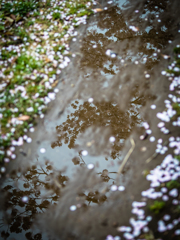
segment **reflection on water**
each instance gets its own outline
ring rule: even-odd
[[[118,104],[109,102],[94,103],[90,103],[87,101],[80,105],[78,100],[74,101],[71,105],[75,112],[67,115],[67,120],[60,125],[57,126],[56,129],[58,137],[56,141],[51,144],[52,148],[59,146],[60,148],[63,144],[63,142],[68,145],[69,149],[74,148],[78,148],[82,150],[85,148],[92,153],[92,149],[89,148],[95,148],[94,154],[97,154],[98,150],[101,150],[101,155],[104,151],[100,148],[100,144],[105,151],[108,144],[105,137],[103,134],[108,128],[110,134],[115,137],[115,141],[113,145],[111,145],[112,150],[110,155],[112,159],[118,158],[123,145],[124,140],[128,137],[132,130],[134,126],[140,125],[141,120],[139,116],[139,108],[143,103],[145,101],[143,96],[138,96],[133,98],[128,109],[125,112],[119,109]],[[100,128],[103,130],[97,133],[101,135],[99,139],[97,135],[96,137],[95,131],[92,127],[96,129]],[[85,135],[85,138],[78,144],[78,140],[79,136],[84,137],[82,135]],[[81,163],[80,159],[78,163]]]
[[[107,10],[100,13],[90,20],[86,33],[82,42],[80,66],[73,70],[80,73],[78,91],[74,96],[76,100],[72,99],[71,104],[56,122],[51,122],[55,131],[53,139],[47,139],[45,134],[52,132],[51,128],[47,126],[43,141],[38,147],[38,158],[34,159],[31,167],[24,173],[14,173],[4,182],[1,192],[2,207],[5,212],[0,214],[1,239],[21,239],[38,240],[53,239],[36,229],[31,229],[36,217],[42,215],[47,226],[50,219],[44,214],[50,206],[61,210],[64,214],[57,214],[56,218],[62,227],[52,231],[58,234],[63,229],[62,239],[67,239],[64,220],[69,216],[69,207],[74,204],[81,210],[76,217],[82,217],[84,211],[92,210],[91,206],[100,206],[110,201],[109,187],[115,182],[118,165],[121,160],[121,151],[124,143],[136,125],[140,125],[142,118],[139,113],[141,106],[145,105],[149,97],[144,90],[148,89],[150,75],[154,67],[160,60],[160,49],[165,48],[167,41],[173,38],[168,32],[170,28],[170,22],[160,22],[158,14],[163,13],[164,5],[159,4],[157,9],[154,1],[147,1],[141,14],[129,16],[126,12],[131,8],[127,1],[116,0],[117,6],[112,6]],[[94,165],[96,174],[92,175],[91,171],[86,169],[90,162]],[[71,227],[76,228],[77,219],[72,218]],[[73,174],[78,168],[80,172],[78,180]],[[45,155],[39,153],[40,147],[46,149]],[[82,233],[82,237],[77,239],[85,239],[86,233]],[[108,141],[111,136],[115,137],[115,141]],[[82,154],[83,150],[88,152],[87,157]],[[87,101],[88,97],[93,97],[94,101]],[[53,223],[53,216],[50,221]],[[106,187],[103,191],[104,183]]]

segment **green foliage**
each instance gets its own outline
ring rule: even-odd
[[[69,7],[69,11],[68,15],[72,15],[78,13],[78,11],[82,9],[86,9],[86,5],[84,4],[76,4],[73,6],[72,6],[69,4],[67,4],[68,9]]]
[[[175,71],[173,70],[168,69],[165,71],[171,74],[173,74],[173,76],[179,76],[180,74],[180,72]]]
[[[12,14],[17,15],[24,16],[31,11],[32,11],[38,7],[38,2],[35,0],[17,0],[19,1],[7,2],[3,4],[2,2],[1,7],[1,11],[2,11],[6,14]]]
[[[0,32],[4,30],[6,28],[4,26],[0,24]]]
[[[179,205],[175,208],[174,212],[178,214],[179,216],[180,212],[180,205]]]
[[[156,214],[157,214],[162,210],[165,208],[165,202],[161,201],[154,201],[154,205],[153,203],[149,208],[150,210]]]
[[[40,12],[38,11],[37,11],[33,13],[33,16],[36,17],[40,16]]]
[[[176,112],[176,116],[180,116],[180,104],[178,103],[173,103],[172,106],[173,108]]]
[[[52,14],[53,20],[55,20],[60,19],[61,15],[59,12],[55,12]]]
[[[45,6],[47,7],[51,7],[51,0],[46,0],[46,2]]]
[[[148,240],[155,240],[155,238],[152,232],[151,232],[141,235],[142,238]]]
[[[179,182],[175,180],[172,180],[170,181],[166,184],[167,188],[171,189],[175,188],[179,188],[180,187],[180,183]]]
[[[47,89],[44,85],[46,81],[43,76],[45,72],[44,66],[52,67],[52,71],[48,72],[46,79],[56,74],[56,67],[45,58],[46,50],[45,46],[46,42],[42,37],[43,33],[38,28],[29,27],[39,23],[42,30],[43,31],[49,30],[49,38],[52,49],[56,52],[60,52],[63,54],[66,48],[60,44],[51,44],[57,41],[54,35],[57,31],[59,40],[66,34],[70,26],[70,24],[64,27],[62,26],[61,11],[68,7],[71,13],[75,12],[75,16],[79,16],[89,15],[90,10],[87,10],[85,4],[89,0],[76,0],[71,4],[68,0],[64,1],[66,5],[57,5],[50,0],[15,0],[17,1],[8,0],[0,1],[0,32],[2,36],[0,43],[0,60],[4,62],[0,67],[0,69],[4,75],[4,83],[8,78],[7,86],[3,87],[1,91],[2,98],[0,102],[0,111],[3,115],[1,122],[1,127],[2,135],[0,141],[1,151],[9,147],[12,139],[17,139],[24,134],[24,129],[27,130],[30,123],[34,124],[35,118],[38,115],[43,113],[47,110],[43,99],[52,88]],[[36,33],[40,39],[38,39],[39,43],[34,50],[38,53],[43,55],[41,59],[44,59],[44,62],[36,59],[29,48],[35,42],[30,39],[30,35]],[[14,125],[15,130],[11,131],[13,125],[11,119],[13,118],[17,118],[22,115],[32,116],[27,121],[18,126]],[[45,18],[44,15],[46,16],[51,12],[52,14],[52,20],[57,21],[61,22],[57,25]],[[12,45],[20,46],[18,51],[12,50]],[[58,62],[59,57],[56,53],[54,57]],[[33,108],[32,113],[26,110],[31,107]],[[0,160],[1,160],[5,157],[1,153]],[[21,23],[19,27],[15,26],[18,22]],[[28,55],[26,54],[26,50],[31,53]],[[77,22],[77,20],[73,18],[73,22]],[[12,61],[5,62],[10,59],[12,57]],[[40,8],[43,14],[40,14]],[[17,90],[18,86],[22,87]],[[17,111],[13,111],[14,107]]]
[[[180,161],[180,155],[174,157],[176,158],[176,159]]]
[[[31,56],[27,56],[26,54],[22,54],[21,56],[17,58],[16,63],[15,69],[21,71],[30,72],[34,70],[34,69],[38,69],[42,66],[42,62],[41,61],[37,61],[36,59]]]
[[[12,51],[2,50],[1,52],[0,59],[5,60],[7,60],[13,56],[16,56],[16,52]]]
[[[81,17],[87,15],[88,16],[92,14],[94,12],[90,10],[84,10],[77,14],[77,17]]]
[[[175,46],[174,51],[176,54],[180,54],[180,47],[176,47]]]
[[[144,177],[146,177],[149,173],[150,175],[150,170],[145,169],[143,172]]]
[[[26,22],[25,25],[26,26],[28,27],[33,25],[34,23],[34,21],[30,20]]]
[[[15,30],[15,34],[21,38],[27,37],[25,38],[29,39],[29,35],[24,28],[19,27]]]

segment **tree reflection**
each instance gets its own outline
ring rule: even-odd
[[[157,23],[159,14],[162,12],[166,5],[165,0],[162,6],[158,6],[158,10],[154,7],[158,5],[156,0],[151,2],[146,3],[143,10],[143,16],[137,14],[133,16],[136,21],[132,19],[132,15],[130,16],[116,6],[110,8],[100,13],[101,20],[97,22],[95,26],[90,26],[87,30],[87,34],[84,38],[82,44],[82,49],[83,57],[81,60],[81,68],[85,66],[96,71],[101,71],[105,74],[115,75],[115,65],[116,67],[116,71],[121,69],[125,66],[120,63],[120,59],[125,60],[125,63],[138,61],[143,64],[146,70],[151,70],[160,59],[158,54],[153,54],[159,49],[163,49],[168,42],[173,37],[171,33],[165,31],[164,29],[170,29],[170,21]],[[106,49],[111,48],[118,53],[117,58],[112,58],[106,55]],[[133,30],[129,26],[133,25],[137,31]]]
[[[66,185],[69,179],[62,171],[54,169],[52,165],[47,160],[44,167],[34,165],[30,168],[22,175],[18,173],[14,172],[7,182],[4,183],[4,187],[2,187],[1,194],[4,203],[0,205],[3,210],[0,214],[0,220],[1,238],[6,239],[13,234],[19,234],[18,239],[21,235],[21,239],[36,240],[42,240],[43,238],[42,233],[36,233],[38,229],[32,231],[32,226],[37,216],[45,212],[48,207],[52,206],[57,204],[60,199],[62,195],[62,190]],[[107,200],[106,195],[101,193],[97,190],[93,191],[88,191],[88,189],[84,189],[81,193],[76,193],[81,202],[81,207],[87,207],[92,203],[97,204],[101,204]],[[78,162],[78,158],[73,158],[74,163]]]
[[[126,139],[132,131],[133,127],[141,122],[138,111],[134,107],[135,104],[141,106],[142,103],[143,105],[144,99],[142,95],[141,97],[137,97],[132,100],[128,110],[124,112],[124,111],[120,110],[117,104],[110,102],[94,103],[90,103],[87,101],[80,106],[78,100],[71,104],[71,105],[75,111],[67,116],[67,120],[60,125],[56,127],[57,135],[58,133],[57,141],[55,141],[51,144],[52,148],[58,147],[62,146],[63,140],[66,145],[67,144],[70,149],[75,148],[77,139],[80,134],[85,132],[85,130],[92,126],[98,127],[111,128],[111,134],[117,139],[113,144],[111,154],[111,158],[116,159],[119,155],[119,153],[122,148],[124,139]],[[75,158],[72,162],[76,165],[82,163],[83,160],[79,158]]]
[[[61,171],[54,170],[47,160],[44,167],[38,167],[34,165],[31,169],[30,167],[27,172],[22,175],[14,173],[2,189],[0,194],[4,194],[4,198],[3,213],[0,214],[4,216],[3,217],[0,222],[0,228],[4,228],[1,232],[1,238],[6,239],[12,232],[17,234],[22,233],[27,239],[32,240],[39,240],[43,238],[40,233],[35,234],[34,237],[30,230],[36,215],[44,212],[48,207],[50,205],[56,204],[60,196],[61,192],[61,188],[65,187],[68,180],[67,176],[63,175]],[[45,190],[47,196],[43,196],[44,189]]]

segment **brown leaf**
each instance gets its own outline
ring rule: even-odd
[[[4,34],[4,35],[8,36],[12,36],[14,34],[10,31],[9,31]]]
[[[11,14],[10,16],[14,21],[16,18],[17,17],[13,14]]]
[[[92,10],[96,11],[94,12],[100,12],[104,10],[100,8],[97,8]]]
[[[51,85],[53,88],[57,86],[58,82],[58,80],[57,80]]]
[[[52,62],[48,57],[44,57],[46,63]]]
[[[21,121],[25,121],[29,120],[30,116],[26,115],[24,115],[17,118],[17,119]]]

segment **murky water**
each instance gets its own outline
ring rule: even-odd
[[[134,8],[126,1],[117,0],[114,4],[108,5],[108,9],[90,18],[84,37],[80,41],[81,47],[80,52],[75,52],[77,57],[73,61],[73,68],[79,75],[69,87],[72,96],[69,104],[57,119],[47,117],[44,122],[45,132],[41,133],[41,139],[33,149],[31,166],[24,172],[11,174],[3,183],[1,197],[4,213],[1,212],[0,226],[2,239],[54,239],[46,235],[46,231],[42,233],[36,226],[33,230],[32,225],[37,217],[46,230],[50,232],[52,227],[53,236],[57,239],[85,239],[85,236],[91,236],[91,230],[96,238],[94,225],[91,221],[96,218],[98,213],[102,213],[106,203],[113,204],[111,196],[110,188],[116,180],[117,171],[122,160],[121,152],[125,141],[136,127],[140,127],[143,120],[140,110],[152,96],[148,91],[153,70],[162,57],[160,52],[172,38],[168,31],[170,27],[169,23],[161,21],[159,16],[164,10],[163,4],[157,7],[147,3],[141,13],[135,12],[130,17],[129,10]],[[98,232],[97,236],[105,236],[105,233]],[[55,226],[56,221],[62,226]],[[59,112],[61,108],[53,110]],[[92,224],[92,229],[87,228]],[[123,185],[123,177],[120,184]],[[51,207],[52,211],[46,211]],[[88,213],[91,218],[87,219]],[[49,223],[49,216],[52,222]],[[83,216],[87,223],[83,221]]]

